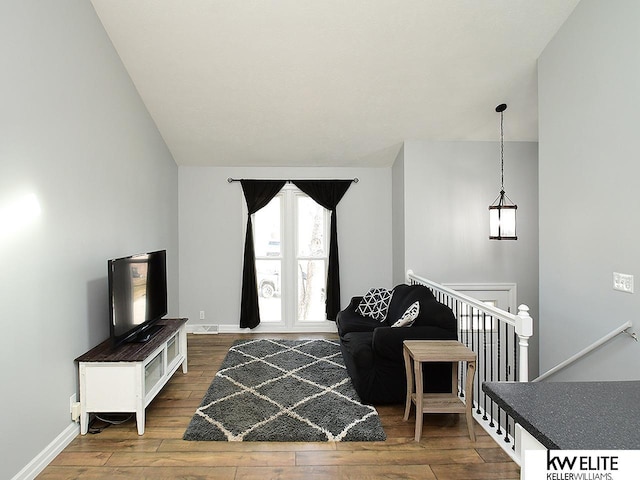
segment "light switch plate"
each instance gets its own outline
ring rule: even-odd
[[[613,289],[619,291],[630,293],[634,293],[634,276],[629,274],[625,274],[616,272],[613,272]]]

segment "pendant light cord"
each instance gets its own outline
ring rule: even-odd
[[[501,190],[504,191],[504,145],[503,138],[504,134],[503,127],[503,111],[501,111],[500,114],[501,119],[500,120],[500,127],[501,149]]]

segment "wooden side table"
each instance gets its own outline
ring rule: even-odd
[[[416,405],[415,441],[420,441],[422,433],[423,413],[465,413],[468,430],[471,440],[475,441],[473,418],[472,414],[473,386],[476,363],[476,353],[457,341],[453,340],[408,340],[403,342],[403,351],[407,380],[407,393],[404,420],[408,420],[412,402]],[[452,362],[452,393],[423,393],[423,362]],[[465,403],[458,396],[458,362],[467,362],[467,374],[465,388]],[[415,377],[415,393],[413,393]]]

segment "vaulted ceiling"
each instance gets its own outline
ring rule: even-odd
[[[505,119],[505,141],[537,141],[537,58],[580,0],[92,0],[95,10],[178,165],[317,166],[390,166],[403,140],[498,140],[499,116],[494,109],[500,103],[508,103]]]

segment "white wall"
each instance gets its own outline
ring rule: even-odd
[[[392,241],[393,257],[393,283],[396,284],[404,283],[406,278],[405,251],[405,196],[404,153],[404,144],[398,154],[392,167]]]
[[[517,284],[517,304],[524,303],[530,307],[535,331],[538,312],[538,271],[537,144],[532,142],[504,142],[505,192],[518,205],[517,218],[517,241],[503,241],[489,240],[488,207],[498,195],[500,188],[500,142],[444,142],[406,141],[404,147],[404,270],[410,268],[420,275],[440,283],[494,283],[513,282]],[[537,338],[531,340],[530,375],[537,374]],[[508,118],[505,118],[505,136],[507,136]]]
[[[189,325],[208,324],[235,326],[239,324],[241,290],[241,273],[246,215],[242,211],[244,200],[240,183],[227,184],[227,178],[322,179],[358,177],[360,181],[352,185],[337,207],[342,306],[346,306],[351,296],[365,293],[372,286],[390,287],[392,283],[391,263],[391,168],[281,168],[179,167],[180,290],[180,313],[189,318]],[[199,320],[199,311],[205,311],[205,320]]]
[[[628,320],[640,325],[636,317],[640,306],[640,250],[637,245],[640,234],[640,157],[638,153],[640,97],[640,3],[635,0],[616,0],[610,1],[582,0],[539,58],[540,189],[540,343],[541,371],[546,371]],[[637,366],[640,359],[640,345],[623,335],[576,364],[550,378],[554,380],[595,380],[640,379]],[[636,275],[636,293],[632,295],[612,290],[613,271]]]
[[[177,167],[143,105],[89,2],[72,1],[50,2],[15,0],[0,3],[0,55],[2,59],[0,125],[0,211],[25,194],[35,194],[42,212],[27,225],[7,233],[5,221],[0,224],[0,314],[3,340],[0,356],[3,371],[0,401],[0,479],[12,478],[58,436],[72,425],[69,410],[69,396],[77,392],[77,367],[73,359],[108,337],[106,262],[108,258],[152,249],[167,248],[169,257],[170,310],[177,314]]]

